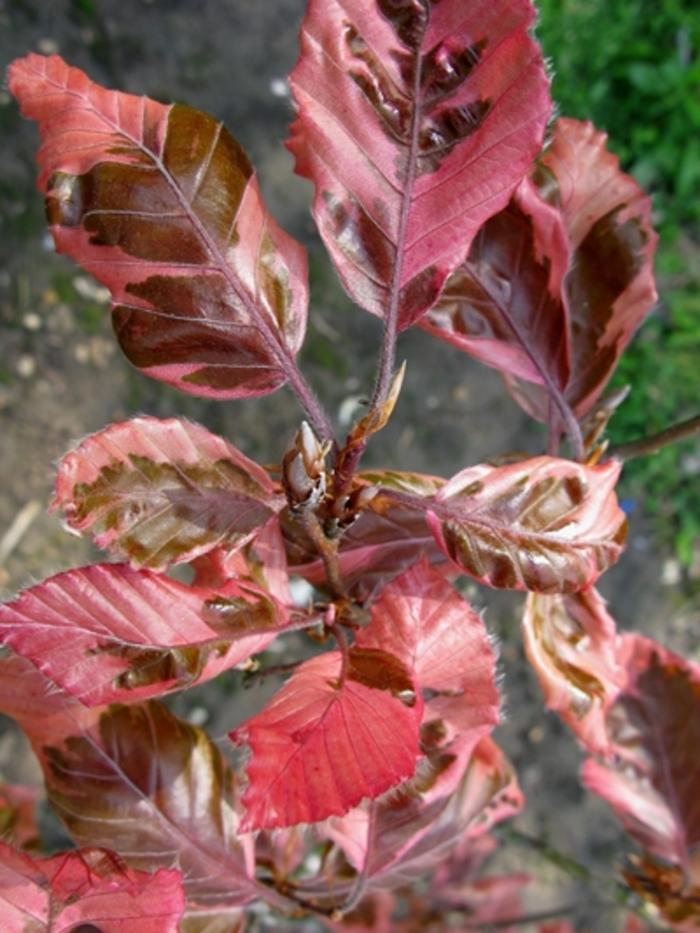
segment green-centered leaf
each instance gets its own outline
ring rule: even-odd
[[[280,229],[264,207],[253,170],[244,151],[216,119],[184,105],[167,106],[142,97],[107,90],[91,82],[83,72],[67,66],[58,56],[29,55],[10,66],[8,86],[19,102],[24,115],[38,121],[42,137],[39,188],[46,193],[48,218],[58,251],[67,253],[112,291],[113,323],[120,343],[129,360],[147,374],[195,395],[226,398],[266,394],[298,375],[293,358],[304,338],[307,299],[306,260],[303,248]]]
[[[110,426],[86,438],[59,462],[53,508],[61,508],[71,530],[91,532],[97,545],[131,561],[132,565],[161,569],[172,563],[190,561],[216,547],[232,550],[243,546],[284,504],[264,470],[224,440],[196,424],[181,420],[140,417]]]
[[[460,570],[493,587],[531,591],[546,594],[575,592],[591,585],[620,555],[626,532],[625,517],[617,502],[614,491],[621,465],[612,460],[601,466],[593,467],[550,457],[540,457],[506,466],[479,465],[462,471],[441,488],[428,507],[428,521],[439,545]]]

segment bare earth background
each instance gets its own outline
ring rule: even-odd
[[[113,344],[104,291],[51,248],[44,230],[41,199],[34,187],[35,127],[21,120],[8,94],[0,90],[0,419],[0,597],[51,574],[96,558],[88,542],[67,535],[45,509],[50,497],[53,463],[79,437],[139,411],[160,416],[184,414],[227,436],[246,453],[264,462],[277,462],[301,415],[286,389],[264,400],[241,403],[210,403],[188,398],[133,372]],[[313,306],[303,366],[340,425],[370,388],[380,327],[368,314],[352,308],[340,291],[317,240],[309,213],[310,186],[292,174],[292,160],[282,145],[292,110],[283,80],[295,61],[303,0],[0,0],[0,68],[29,51],[58,52],[102,83],[160,99],[185,101],[220,117],[250,153],[272,212],[311,252]],[[603,805],[583,792],[576,778],[581,756],[557,718],[544,712],[537,684],[525,664],[518,630],[520,597],[473,589],[474,604],[486,607],[486,623],[500,642],[506,720],[496,736],[512,757],[530,804],[515,826],[583,862],[609,881],[623,851],[617,827]],[[509,400],[496,374],[423,334],[409,334],[400,341],[399,357],[408,360],[407,380],[394,420],[378,439],[367,463],[448,475],[489,457],[513,451],[541,452],[543,435]],[[621,627],[641,629],[681,653],[697,658],[698,611],[683,600],[672,559],[657,549],[638,510],[632,515],[629,547],[620,564],[604,578],[602,588]],[[575,901],[581,929],[615,930],[616,913],[603,912],[601,886],[578,886],[569,875],[529,849],[510,844],[498,867],[532,871],[539,879],[529,906],[539,909]],[[217,737],[250,713],[257,695],[236,690],[232,679],[226,689],[211,685],[175,701],[179,712],[202,719]],[[0,736],[0,780],[37,780],[31,756],[9,722]],[[56,838],[56,828],[48,827],[49,841]]]

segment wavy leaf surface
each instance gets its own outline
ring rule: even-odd
[[[286,623],[287,610],[268,593],[250,581],[234,579],[216,590],[182,584],[165,576],[119,564],[98,564],[61,573],[23,592],[14,602],[0,606],[0,639],[38,667],[53,683],[91,707],[111,702],[140,700],[205,681],[264,649]]]
[[[500,698],[495,683],[496,657],[483,622],[465,599],[424,559],[386,586],[372,606],[370,624],[357,633],[357,646],[388,651],[406,665],[427,698],[423,721],[431,729],[459,735],[461,747],[469,740],[474,744],[493,729],[499,721]]]
[[[332,815],[345,813],[366,797],[373,799],[413,774],[419,754],[418,741],[423,703],[409,672],[400,661],[384,651],[354,647],[349,652],[344,681],[340,680],[342,661],[340,652],[328,652],[303,663],[263,710],[230,734],[235,743],[249,745],[252,754],[246,769],[249,785],[242,799],[246,809],[242,831],[322,821]]]
[[[442,487],[429,507],[428,520],[439,546],[461,570],[492,587],[530,591],[546,594],[575,592],[591,585],[620,556],[626,532],[625,517],[618,505],[614,491],[621,465],[613,460],[595,468],[550,457],[538,457],[511,465],[496,467],[481,465],[464,470]]]
[[[163,570],[168,564],[189,561],[217,546],[233,550],[245,544],[284,504],[264,470],[227,442],[201,426],[178,419],[159,419],[143,416],[112,425],[84,439],[77,448],[62,458],[58,467],[53,508],[62,510],[69,528],[81,532],[90,531],[97,545],[136,565]]]
[[[548,708],[557,711],[587,750],[602,754],[609,750],[609,741],[605,725],[605,717],[625,678],[617,660],[617,634],[614,621],[607,611],[606,603],[593,587],[574,594],[550,596],[529,595],[523,620],[524,643],[528,658],[536,673]]]
[[[478,228],[506,203],[538,151],[551,104],[540,50],[528,34],[535,12],[529,0],[443,0],[439,4],[421,0],[312,0],[302,26],[300,58],[289,79],[299,112],[288,145],[296,158],[296,171],[312,180],[316,190],[313,212],[320,231],[347,290],[358,304],[375,314],[395,317],[400,330],[410,326],[435,302],[447,275],[461,263]]]
[[[61,933],[99,930],[103,933],[123,933],[127,929],[133,933],[177,933],[185,904],[180,871],[161,869],[152,874],[131,869],[106,850],[86,849],[37,860],[0,842],[0,899],[3,927],[9,933],[23,931]]]
[[[626,676],[625,682],[607,717],[606,724],[613,755],[605,760],[587,759],[582,772],[584,784],[608,803],[629,834],[652,855],[678,866],[687,874],[700,844],[700,769],[697,756],[700,745],[700,667],[675,655],[655,642],[636,634],[621,635],[618,658]]]
[[[281,230],[264,207],[253,170],[243,150],[216,119],[184,105],[163,105],[147,98],[106,90],[56,56],[31,55],[16,61],[9,69],[9,88],[19,102],[24,115],[38,121],[41,135],[39,188],[47,194],[47,214],[58,252],[67,253],[112,291],[112,320],[120,343],[128,359],[143,372],[193,395],[227,398],[266,394],[295,376],[293,357],[303,341],[307,301],[306,260],[303,248]]]

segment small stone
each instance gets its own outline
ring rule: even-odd
[[[680,583],[682,575],[681,566],[678,560],[671,558],[667,558],[662,565],[661,578],[661,584],[668,586],[674,586]]]
[[[544,737],[544,729],[538,725],[531,728],[528,733],[528,737],[529,741],[536,744],[542,741]]]
[[[45,55],[51,55],[56,54],[59,50],[59,44],[55,39],[48,37],[40,38],[37,44],[37,47],[40,52]]]
[[[23,326],[28,330],[33,332],[37,331],[41,328],[42,320],[40,316],[34,312],[28,312],[23,315],[22,322]]]
[[[269,86],[271,94],[275,97],[280,98],[284,98],[289,96],[289,88],[287,82],[284,78],[276,77],[271,80]]]
[[[79,343],[74,348],[73,354],[74,358],[78,363],[85,364],[90,361],[90,347],[86,344]]]
[[[37,365],[35,357],[29,354],[22,354],[18,359],[16,365],[16,371],[19,376],[26,379],[31,378],[36,372]]]

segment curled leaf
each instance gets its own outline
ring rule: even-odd
[[[493,587],[529,591],[546,594],[575,592],[589,586],[620,556],[626,532],[626,520],[614,493],[621,465],[612,460],[596,468],[550,457],[540,457],[510,465],[498,467],[479,465],[462,471],[441,488],[428,508],[428,522],[441,549],[464,572]]]
[[[548,708],[558,712],[586,748],[604,754],[610,748],[604,718],[622,683],[623,675],[617,660],[617,635],[614,621],[607,611],[605,602],[593,587],[574,594],[549,596],[529,594],[523,621],[524,642],[528,658],[538,677]]]

